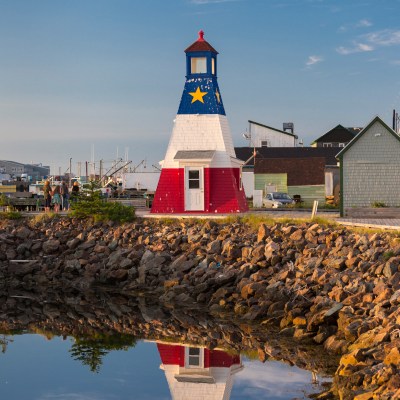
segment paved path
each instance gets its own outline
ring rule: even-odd
[[[399,230],[400,232],[400,219],[371,219],[349,218],[339,218],[335,221],[343,225],[363,227],[370,228],[382,229]]]

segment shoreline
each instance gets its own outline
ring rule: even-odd
[[[295,343],[308,343],[340,358],[331,389],[319,398],[365,399],[380,398],[394,399],[400,397],[400,334],[400,243],[395,235],[386,232],[376,233],[357,233],[341,226],[329,227],[313,222],[305,222],[298,225],[278,223],[270,226],[261,223],[257,229],[237,222],[180,220],[176,221],[142,220],[121,226],[83,221],[66,217],[61,219],[12,221],[0,221],[0,289],[8,291],[40,291],[40,288],[85,293],[100,287],[128,296],[133,293],[153,291],[154,301],[174,309],[176,304],[185,304],[188,310],[195,305],[207,308],[213,315],[220,316],[232,313],[242,320],[261,327],[279,329],[282,338],[288,338]],[[20,264],[12,260],[32,260]]]

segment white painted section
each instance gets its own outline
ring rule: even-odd
[[[296,138],[286,133],[256,124],[250,122],[250,126],[251,142],[252,140],[251,146],[258,147],[262,147],[262,141],[267,142],[267,147],[296,147]]]
[[[160,171],[154,171],[150,172],[137,172],[127,173],[123,175],[123,189],[135,189],[139,190],[146,189],[149,191],[155,191],[157,187],[160,175]]]
[[[180,382],[175,379],[175,375],[183,374],[188,372],[193,373],[193,369],[187,370],[176,365],[163,365],[160,367],[164,370],[171,394],[171,399],[176,400],[229,400],[234,382],[234,373],[240,370],[237,365],[230,368],[218,367],[214,367],[206,369],[203,369],[198,372],[205,376],[209,376],[214,378],[215,382],[214,384],[204,383]]]
[[[185,211],[204,211],[204,167],[197,167],[189,166],[185,168]]]
[[[243,188],[245,192],[246,198],[250,198],[253,197],[253,192],[255,187],[254,176],[254,172],[242,172],[242,182]]]
[[[188,114],[180,114],[176,116],[171,137],[163,164],[163,168],[179,168],[179,161],[173,159],[178,151],[215,150],[216,152],[210,165],[210,168],[227,168],[238,167],[234,161],[236,157],[227,118],[228,117],[217,114],[196,115]]]
[[[253,193],[253,207],[258,207],[256,208],[262,207],[263,190],[254,190]]]

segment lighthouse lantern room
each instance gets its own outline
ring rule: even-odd
[[[152,208],[152,213],[234,213],[248,211],[247,203],[241,183],[241,168],[242,162],[236,158],[231,135],[217,80],[217,52],[204,38],[204,33],[200,30],[198,40],[186,49],[186,80],[181,100],[165,158],[162,163],[162,169]]]

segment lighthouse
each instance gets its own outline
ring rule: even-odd
[[[217,80],[217,52],[204,38],[204,32],[200,31],[197,40],[185,50],[186,56],[186,81],[165,158],[162,162],[162,170],[152,206],[152,213],[163,213],[167,214],[186,213],[194,214],[209,213],[235,213],[247,211],[248,207],[241,181],[241,167],[243,162],[236,158],[232,138],[224,108],[221,94]]]
[[[172,400],[229,400],[234,383],[235,374],[244,369],[240,355],[232,355],[222,350],[210,350],[205,348],[193,347],[185,345],[156,343],[162,363],[160,367],[165,373]]]

